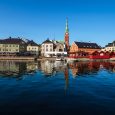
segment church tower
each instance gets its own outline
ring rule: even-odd
[[[68,18],[66,18],[66,27],[65,34],[65,38],[64,41],[65,39],[66,50],[69,51],[69,33],[68,22]]]

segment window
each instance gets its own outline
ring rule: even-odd
[[[48,49],[45,50],[48,51]]]
[[[45,46],[48,47],[48,45]]]
[[[49,46],[52,47],[52,45]]]
[[[52,51],[52,49],[49,50]]]

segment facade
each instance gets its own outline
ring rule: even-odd
[[[41,55],[47,57],[49,57],[53,54],[51,52],[55,51],[54,50],[54,43],[48,39],[42,43],[41,48]]]
[[[24,52],[26,51],[26,43],[20,38],[13,38],[9,37],[9,38],[1,40],[0,41],[0,53],[3,54],[1,53],[7,54],[11,54],[15,53]]]
[[[60,42],[56,41],[53,41],[55,45],[54,50],[54,51],[58,53],[62,52],[63,54],[64,50],[64,44]]]
[[[59,55],[67,55],[67,52],[65,50],[65,44],[63,43],[57,42],[59,41],[53,41],[52,39],[52,41],[48,39],[42,43],[41,48],[41,55],[47,57],[51,57]]]
[[[27,44],[27,52],[29,52],[34,55],[39,55],[40,53],[40,45],[39,45],[32,40],[30,41],[28,41]]]
[[[113,43],[107,43],[109,44],[105,46],[102,50],[102,51],[106,51],[115,52],[115,41],[111,42]]]
[[[70,52],[68,52],[72,55],[71,53],[73,53],[73,55],[76,53],[81,52],[85,52],[89,54],[91,54],[96,51],[100,51],[101,47],[99,46],[95,43],[82,42],[78,42],[74,41],[74,42],[70,48]]]

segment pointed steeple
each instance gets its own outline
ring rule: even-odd
[[[68,22],[68,18],[66,18],[66,31],[64,32],[69,33]]]
[[[69,33],[68,22],[68,18],[66,18],[66,27],[64,40],[65,40],[66,51],[69,51]]]

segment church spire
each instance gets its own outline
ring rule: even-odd
[[[68,18],[66,18],[66,31],[64,32],[69,33],[68,22]]]
[[[66,18],[66,27],[65,36],[64,40],[65,40],[66,51],[69,51],[69,33],[68,22],[68,18]]]

